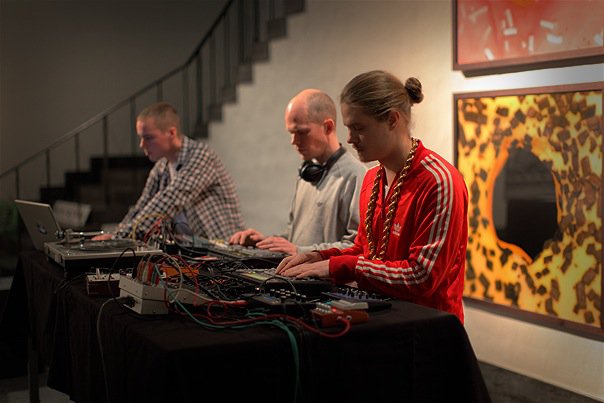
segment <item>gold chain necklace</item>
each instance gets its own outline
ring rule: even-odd
[[[412,145],[404,165],[397,175],[397,179],[391,197],[386,216],[380,241],[380,250],[376,256],[376,245],[372,230],[372,224],[375,211],[378,194],[382,176],[383,167],[381,164],[375,178],[364,223],[366,232],[367,240],[369,248],[369,259],[374,260],[383,260],[389,240],[391,225],[397,209],[403,183],[406,177],[414,157],[417,147],[419,143],[418,139],[411,137]]]

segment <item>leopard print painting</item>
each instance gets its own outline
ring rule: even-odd
[[[542,314],[591,326],[601,327],[602,285],[602,89],[570,92],[548,92],[531,94],[471,97],[467,96],[456,97],[458,133],[457,150],[457,164],[468,186],[470,197],[468,216],[469,233],[464,296],[482,300],[534,313]],[[531,153],[550,169],[555,192],[559,235],[546,241],[542,251],[533,259],[519,246],[498,238],[493,219],[493,199],[495,182],[507,160],[511,149],[522,149]]]

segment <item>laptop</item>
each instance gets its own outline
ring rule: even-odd
[[[44,243],[49,242],[55,242],[60,240],[58,235],[61,229],[56,219],[51,206],[48,204],[16,199],[18,200],[14,201],[21,217],[26,227],[34,246],[38,250],[44,250]]]

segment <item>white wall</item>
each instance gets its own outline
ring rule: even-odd
[[[453,93],[599,81],[604,80],[604,64],[467,78],[452,69],[452,8],[449,1],[307,1],[307,12],[290,19],[288,37],[271,45],[271,62],[255,66],[253,85],[240,86],[238,103],[224,107],[224,122],[211,126],[211,144],[219,151],[235,178],[239,189],[247,224],[268,233],[281,231],[285,225],[299,158],[289,144],[289,137],[284,128],[283,113],[288,99],[303,87],[316,87],[325,90],[337,101],[341,88],[356,74],[372,69],[386,69],[404,79],[414,75],[421,80],[425,93],[424,102],[413,107],[415,122],[414,134],[428,146],[453,161]],[[599,400],[604,401],[604,343],[485,312],[474,308],[466,308],[466,328],[479,359]],[[338,124],[339,140],[346,142],[345,128]]]

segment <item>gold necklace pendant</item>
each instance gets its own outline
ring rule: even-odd
[[[393,190],[387,210],[386,219],[383,226],[382,235],[380,239],[380,249],[376,256],[376,243],[372,231],[372,223],[375,212],[378,193],[384,167],[380,166],[374,182],[365,219],[365,227],[369,251],[369,260],[383,260],[385,255],[389,239],[392,222],[396,212],[400,198],[402,186],[412,163],[419,141],[418,139],[411,137],[412,145],[403,167],[396,177],[397,178],[393,186]]]

